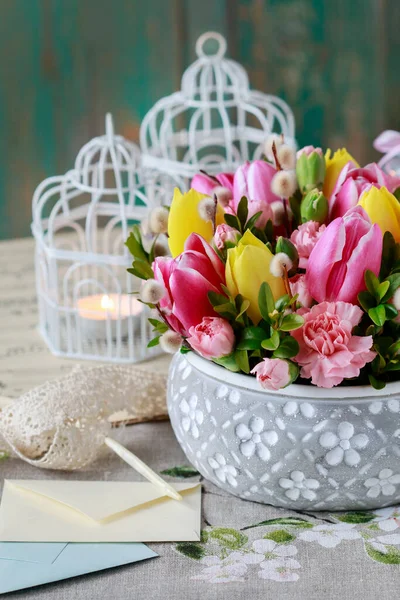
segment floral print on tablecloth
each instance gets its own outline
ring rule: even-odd
[[[192,577],[210,584],[237,582],[245,582],[248,578],[256,576],[264,580],[270,580],[283,583],[295,583],[301,577],[302,559],[306,554],[305,544],[318,544],[322,551],[333,552],[342,544],[355,544],[354,552],[364,550],[372,560],[387,565],[400,565],[400,507],[391,507],[370,512],[355,512],[332,514],[325,520],[289,516],[252,524],[240,530],[224,527],[206,527],[202,532],[201,542],[176,544],[176,551],[198,563],[198,573]]]

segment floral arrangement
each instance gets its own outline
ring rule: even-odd
[[[135,226],[126,243],[134,258],[130,272],[144,280],[140,299],[157,312],[158,317],[150,319],[156,335],[149,345],[159,344],[168,352],[192,350],[232,371],[255,375],[263,388],[276,390],[296,381],[327,388],[339,385],[370,384],[379,390],[388,382],[400,378],[400,237],[400,178],[385,173],[374,163],[362,168],[344,148],[333,153],[308,145],[297,152],[278,135],[267,139],[264,159],[245,163],[234,172],[212,176],[203,171],[194,177],[190,191],[184,195],[176,188],[171,206],[154,208],[145,221]]]

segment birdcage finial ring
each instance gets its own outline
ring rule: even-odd
[[[227,48],[227,44],[225,38],[221,34],[217,32],[210,31],[201,35],[198,39],[196,43],[196,53],[198,57],[207,57],[220,58],[224,57]],[[211,40],[217,47],[216,51],[212,52],[206,52],[206,46]]]

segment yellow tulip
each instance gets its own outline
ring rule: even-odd
[[[175,257],[183,252],[185,242],[192,232],[200,235],[209,243],[213,236],[213,227],[211,221],[205,221],[200,216],[198,208],[201,200],[207,196],[192,189],[183,195],[177,187],[174,191],[173,200],[171,204],[168,222],[169,246],[173,257]],[[224,223],[224,212],[221,206],[217,204],[216,225]]]
[[[344,166],[351,160],[358,168],[360,166],[345,148],[343,148],[336,151],[331,158],[331,149],[327,149],[325,155],[326,169],[326,173],[323,188],[323,193],[328,199],[332,193],[339,175]]]
[[[263,282],[267,282],[270,286],[275,300],[285,294],[285,286],[282,278],[273,276],[270,271],[270,265],[273,255],[266,245],[256,238],[248,229],[236,247],[228,250],[226,266],[226,284],[230,292],[234,297],[239,293],[251,302],[247,312],[252,321],[256,324],[261,320],[261,314],[258,305],[258,298],[260,287]]]
[[[371,186],[370,189],[362,194],[358,203],[367,213],[372,223],[378,224],[383,234],[387,231],[391,232],[396,242],[400,242],[400,205],[395,196],[388,191],[386,187],[378,188]]]

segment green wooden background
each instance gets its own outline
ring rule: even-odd
[[[90,137],[103,132],[105,112],[112,111],[118,131],[137,141],[140,120],[157,99],[178,89],[183,69],[194,59],[194,42],[207,29],[218,30],[227,37],[230,55],[246,66],[253,87],[283,96],[295,111],[298,142],[337,146],[345,144],[362,162],[377,158],[370,143],[383,128],[400,128],[400,1],[394,0],[0,0],[0,239],[29,235],[32,192],[37,184],[47,176],[64,172],[71,167],[77,151]]]

